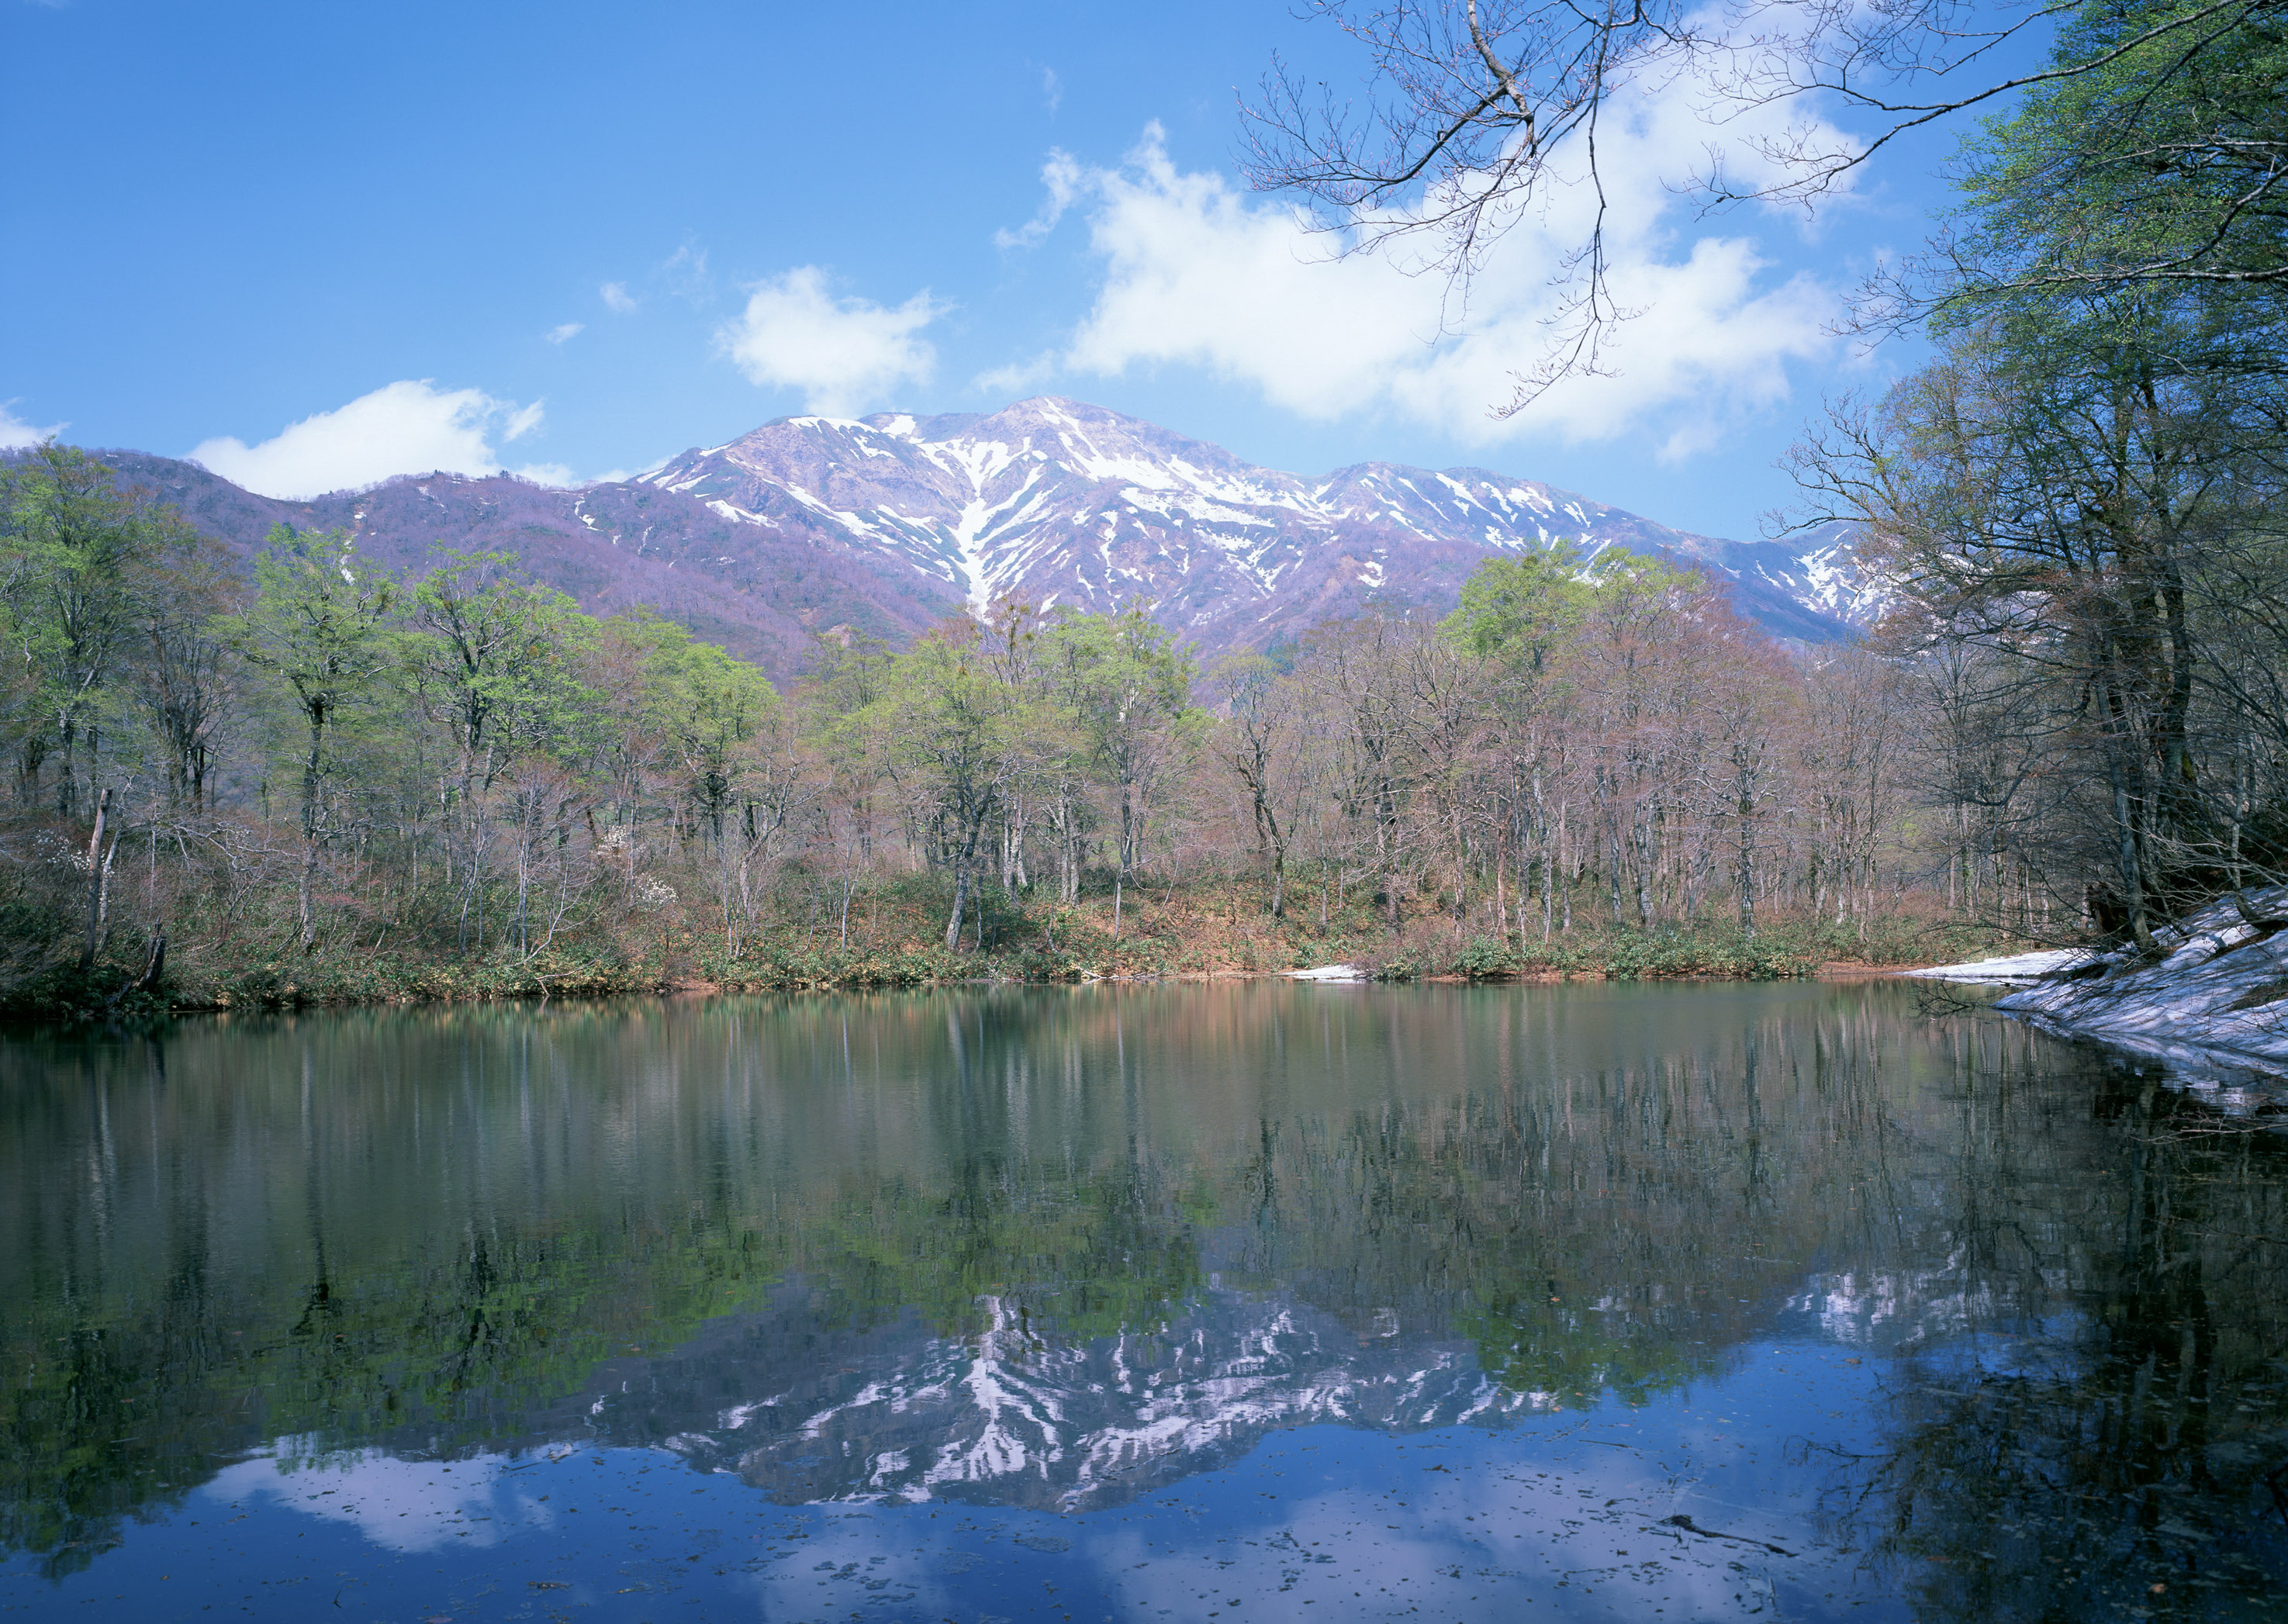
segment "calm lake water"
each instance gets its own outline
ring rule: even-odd
[[[1445,1619],[2288,1619],[2288,1144],[2131,1065],[1979,1012],[1927,1013],[1914,986],[1877,983],[1386,988],[1260,983],[365,1013],[187,1022],[160,1039],[11,1042],[0,1058],[0,1608],[45,1618],[456,1620]]]

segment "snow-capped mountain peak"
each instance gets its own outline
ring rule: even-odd
[[[391,568],[427,569],[441,549],[503,550],[595,612],[649,604],[784,677],[802,669],[814,633],[843,626],[901,642],[958,605],[981,612],[1005,598],[1105,611],[1140,603],[1207,656],[1266,643],[1381,600],[1444,613],[1471,570],[1488,555],[1570,543],[1591,555],[1617,545],[1702,568],[1728,585],[1739,607],[1776,633],[1814,642],[1839,638],[1877,618],[1885,593],[1856,566],[1849,529],[1831,525],[1790,542],[1736,543],[1684,533],[1540,481],[1473,467],[1433,471],[1377,461],[1310,478],[1250,464],[1220,448],[1086,402],[1041,396],[987,414],[784,417],[722,445],[688,451],[637,479],[558,490],[508,477],[421,476],[294,504],[251,495],[191,463],[107,453],[127,475],[154,486],[211,533],[253,550],[274,523],[352,528],[362,551]]]
[[[1542,483],[1472,468],[1434,471],[1373,462],[1311,479],[1246,463],[1224,450],[1110,410],[1060,397],[1038,397],[987,415],[782,418],[716,450],[690,452],[643,478],[646,483],[701,498],[725,519],[764,527],[796,522],[824,526],[847,544],[906,565],[977,611],[1005,597],[1102,609],[1148,600],[1162,621],[1209,646],[1250,640],[1252,629],[1338,611],[1385,591],[1437,603],[1485,553],[1573,543],[1592,554],[1615,543],[1695,564],[1731,581],[1745,611],[1791,636],[1831,637],[1871,617],[1864,593],[1850,578],[1847,543],[1830,536],[1808,551],[1777,543],[1731,543],[1686,535]]]

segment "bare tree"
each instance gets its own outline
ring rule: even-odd
[[[1348,251],[1374,251],[1409,239],[1460,295],[1494,242],[1572,184],[1585,185],[1595,200],[1586,229],[1564,256],[1546,351],[1520,372],[1504,414],[1516,412],[1561,376],[1604,371],[1613,329],[1629,315],[1609,286],[1608,203],[1598,147],[1600,121],[1626,93],[1694,95],[1711,127],[1712,146],[1698,170],[1674,177],[1711,209],[1746,200],[1812,203],[1905,134],[2025,92],[2141,73],[2142,92],[2077,122],[2048,161],[2060,186],[2123,177],[2198,173],[2202,201],[2165,251],[2120,255],[2072,273],[2117,284],[2173,279],[2272,281],[2288,275],[2288,257],[2272,224],[2288,194],[2288,148],[2263,110],[2277,104],[2282,64],[2261,43],[2275,37],[2284,0],[2208,0],[2188,9],[2066,0],[2014,7],[1959,0],[1909,0],[1872,7],[1839,0],[1307,0],[1306,12],[1347,34],[1365,55],[1365,94],[1356,99],[1310,83],[1277,60],[1244,112],[1246,172],[1258,188],[1299,193]],[[1747,113],[1776,107],[1795,110],[1776,133],[1744,136],[1758,178],[1736,179],[1714,144]],[[2233,96],[2187,95],[2179,117],[2156,116],[2156,93],[2191,83],[2231,58]],[[2047,63],[2028,73],[1997,71],[2007,46],[2044,37],[2068,21]],[[1892,319],[1911,319],[1927,301],[1896,280],[1873,291]],[[2005,264],[1990,253],[1985,260],[2003,283],[2059,273]],[[1818,115],[1831,107],[1855,119],[1864,133],[1847,136]]]

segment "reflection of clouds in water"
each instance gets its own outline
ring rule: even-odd
[[[1568,1619],[1730,1618],[1770,1609],[1776,1590],[1806,1585],[1833,1559],[1811,1550],[1800,1527],[1737,1511],[1685,1486],[1650,1454],[1637,1450],[1537,1469],[1433,1448],[1405,1452],[1377,1475],[1385,1490],[1339,1488],[1249,1505],[1265,1477],[1252,1473],[1210,1488],[1211,1500],[1169,1514],[1148,1512],[1001,1520],[977,1509],[962,1525],[916,1525],[914,1509],[831,1518],[791,1557],[745,1581],[769,1618],[883,1608],[900,1618],[966,1617],[1048,1584],[1066,1601],[1098,1590],[1112,1616],[1138,1620],[1199,1619],[1238,1603],[1252,1615],[1338,1619],[1418,1606],[1426,1616],[1490,1624],[1530,1601],[1538,1614]],[[1718,1525],[1787,1537],[1799,1557],[1784,1564],[1751,1548],[1661,1528],[1659,1520],[1680,1508]]]
[[[1336,1617],[1358,1608],[1413,1604],[1448,1619],[1503,1619],[1529,1599],[1539,1612],[1586,1617],[1650,1617],[1655,1606],[1670,1617],[1733,1617],[1771,1594],[1770,1562],[1740,1544],[1696,1539],[1654,1526],[1678,1504],[1705,1506],[1640,1457],[1626,1454],[1573,1469],[1526,1474],[1488,1467],[1457,1470],[1428,1492],[1410,1490],[1414,1503],[1402,1509],[1371,1492],[1338,1491],[1296,1500],[1275,1525],[1205,1533],[1198,1542],[1171,1549],[1141,1533],[1124,1531],[1088,1546],[1105,1582],[1136,1617],[1196,1617],[1232,1603],[1333,1605]]]
[[[1434,1595],[1444,1616],[1454,1616],[1451,1603],[1466,1600],[1467,1589],[1456,1593],[1441,1572],[1457,1565],[1482,1565],[1482,1555],[1438,1529],[1415,1523],[1400,1530],[1379,1529],[1378,1539],[1362,1538],[1361,1521],[1376,1509],[1357,1494],[1336,1493],[1298,1503],[1275,1528],[1233,1529],[1187,1549],[1156,1549],[1146,1538],[1125,1532],[1090,1546],[1108,1588],[1118,1593],[1134,1618],[1199,1618],[1235,1600],[1259,1609],[1285,1602],[1325,1604],[1336,1597],[1387,1602],[1386,1591],[1410,1603]]]
[[[1512,1435],[1458,1431],[1404,1441],[1322,1430],[1293,1434],[1234,1470],[1200,1475],[1188,1489],[1111,1510],[1063,1517],[984,1504],[814,1509],[740,1528],[741,1487],[729,1474],[711,1474],[720,1493],[706,1505],[683,1498],[682,1475],[655,1452],[625,1452],[522,1474],[536,1457],[409,1462],[374,1454],[300,1460],[298,1442],[226,1470],[202,1494],[266,1515],[286,1511],[353,1527],[380,1551],[444,1553],[466,1548],[481,1567],[516,1533],[587,1565],[592,1583],[712,1593],[726,1616],[955,1619],[1022,1611],[1011,1601],[1041,1596],[1138,1621],[1203,1618],[1238,1602],[1251,1615],[1338,1619],[1404,1611],[1471,1624],[1513,1619],[1525,1603],[1550,1619],[1736,1619],[1851,1583],[1849,1555],[1822,1550],[1784,1504],[1794,1487],[1720,1443],[1720,1461],[1704,1455],[1696,1420],[1609,1411],[1545,1430],[1530,1452]],[[1784,1543],[1797,1556],[1779,1559],[1751,1545],[1683,1533],[1661,1520],[1681,1510],[1705,1527]],[[587,1517],[551,1517],[576,1505],[600,1514],[592,1531]],[[686,1536],[711,1559],[689,1569]],[[581,1533],[579,1555],[564,1549],[564,1534]]]
[[[911,1525],[902,1521],[885,1523],[863,1514],[830,1518],[822,1532],[801,1542],[800,1554],[755,1574],[750,1583],[761,1603],[764,1618],[812,1618],[824,1605],[838,1613],[851,1607],[896,1604],[899,1617],[935,1619],[960,1615],[962,1603],[941,1580],[947,1573],[964,1572],[973,1560],[968,1555],[913,1542]]]
[[[497,1543],[512,1530],[553,1526],[551,1508],[538,1503],[537,1490],[523,1491],[501,1477],[511,1463],[503,1456],[489,1455],[452,1462],[406,1461],[375,1451],[297,1459],[292,1440],[283,1440],[274,1452],[227,1467],[201,1489],[200,1493],[231,1505],[259,1501],[325,1520],[354,1524],[372,1542],[395,1550],[427,1550],[464,1544],[481,1548]]]

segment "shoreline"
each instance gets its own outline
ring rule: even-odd
[[[147,990],[147,937],[122,928],[91,969],[65,961],[60,935],[48,962],[0,994],[0,1018],[13,1026],[112,1023],[245,1009],[340,1008],[810,990],[858,991],[964,985],[1214,980],[1314,970],[1390,982],[1539,982],[1571,979],[1842,979],[2030,946],[2029,938],[1907,901],[1862,915],[1776,912],[1751,931],[1727,918],[1700,916],[1641,923],[1584,916],[1576,927],[1545,938],[1548,920],[1458,918],[1440,899],[1411,897],[1401,923],[1360,898],[1274,915],[1253,877],[1206,876],[1131,895],[1124,918],[1113,897],[986,896],[959,948],[943,946],[946,895],[927,874],[878,883],[844,915],[793,905],[818,898],[788,888],[762,919],[737,931],[698,905],[663,905],[620,916],[579,916],[526,955],[504,947],[461,948],[452,935],[328,933],[309,951],[296,945],[282,916],[232,921],[190,914],[170,921],[163,974]]]
[[[1993,1007],[2062,1036],[2097,1042],[2230,1084],[2257,1080],[2276,1088],[2288,1087],[2288,884],[2252,889],[2217,899],[2153,933],[2157,955],[2134,947],[2068,949],[1903,972],[1921,978],[2009,987]]]
[[[135,993],[96,1004],[16,1008],[0,1018],[6,1028],[20,1033],[137,1024],[203,1016],[438,1008],[623,999],[690,1000],[786,994],[841,994],[940,990],[963,986],[1037,987],[1114,985],[1127,986],[1271,980],[1358,986],[1417,985],[1498,986],[1617,981],[1716,982],[1808,980],[1839,984],[1931,972],[1861,961],[1834,959],[1775,974],[1690,969],[1528,966],[1484,973],[1378,974],[1347,964],[1289,969],[1224,966],[1180,971],[1076,967],[1069,971],[1035,976],[983,973],[869,978],[751,978],[699,974],[555,974],[490,986],[473,977],[457,986],[400,987],[346,993],[336,987],[303,987],[290,982],[250,993],[228,991],[185,998]]]

